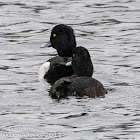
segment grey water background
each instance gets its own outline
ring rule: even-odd
[[[34,135],[33,139],[37,139],[72,140],[85,140],[132,139],[140,140],[140,0],[58,0],[21,0],[0,0],[0,140],[12,139],[13,140],[28,140]],[[55,25],[61,23],[69,25],[74,29],[78,46],[81,45],[87,48],[91,55],[95,70],[93,77],[101,81],[109,93],[103,98],[91,99],[86,97],[81,99],[74,97],[58,102],[50,98],[48,93],[50,86],[47,82],[38,82],[38,70],[41,65],[49,59],[57,55],[57,52],[52,48],[41,49],[39,45],[49,40],[51,30]],[[35,134],[42,135],[36,137]],[[9,134],[7,137],[3,134]]]

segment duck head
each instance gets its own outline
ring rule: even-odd
[[[93,65],[91,60],[90,55],[87,49],[83,47],[76,47],[73,51],[72,61],[72,65],[74,72],[75,75],[80,76],[84,76],[91,77],[93,73]]]
[[[72,51],[76,46],[76,42],[74,33],[72,28],[68,26],[63,24],[58,24],[60,25],[56,25],[52,30],[50,38],[50,42],[49,40],[48,42],[43,44],[44,45],[41,45],[42,48],[47,47],[52,47],[56,49],[58,53],[59,56],[64,57],[71,57],[72,55]]]

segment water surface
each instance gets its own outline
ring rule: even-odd
[[[17,140],[29,140],[33,136],[35,140],[39,138],[40,140],[45,139],[75,140],[128,139],[140,139],[140,52],[140,0],[100,0],[96,1],[86,0],[62,0],[58,1],[46,0],[32,0],[28,1],[24,0],[20,1],[16,0],[6,0],[0,2],[0,31],[0,93],[0,140],[8,139]],[[50,86],[47,82],[39,82],[37,74],[40,65],[57,54],[53,48],[43,49],[39,48],[41,44],[49,40],[51,30],[55,25],[61,23],[66,24],[71,26],[75,32],[78,46],[81,45],[87,48],[91,55],[95,70],[93,77],[97,79],[103,83],[108,92],[105,98],[90,99],[85,97],[81,99],[73,97],[59,102],[51,99],[48,94]],[[9,134],[7,138],[5,138],[5,134]]]

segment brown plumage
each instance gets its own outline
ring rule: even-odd
[[[50,96],[53,98],[59,99],[68,97],[69,96],[81,96],[79,97],[87,96],[93,98],[101,96],[104,96],[107,92],[104,88],[101,82],[91,77],[93,73],[93,67],[88,50],[83,47],[78,47],[73,50],[72,66],[74,71],[74,75],[67,77],[62,78],[55,82],[50,91]]]

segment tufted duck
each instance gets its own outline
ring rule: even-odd
[[[72,28],[63,24],[59,24],[61,25],[56,25],[52,30],[50,38],[50,40],[48,43],[44,43],[41,47],[51,47],[51,46],[57,50],[58,54],[59,55],[55,57],[51,59],[50,59],[40,67],[38,75],[39,75],[39,80],[45,79],[51,84],[52,84],[59,79],[66,76],[70,76],[74,73],[73,72],[72,66],[66,66],[65,64],[70,61],[71,61],[72,57],[72,51],[76,46],[76,42],[74,33]]]
[[[90,97],[95,98],[95,97],[104,96],[107,92],[104,88],[101,82],[91,77],[93,73],[93,67],[88,50],[83,47],[77,47],[73,50],[72,65],[74,72],[75,73],[71,76],[64,77],[55,82],[53,86],[51,87],[49,95],[53,98],[58,99],[65,98],[69,96],[79,96],[81,97],[86,96]]]

